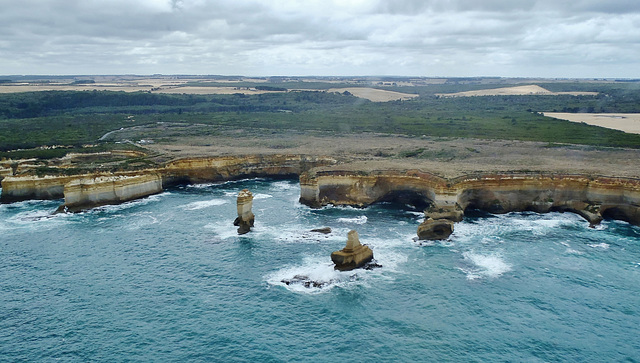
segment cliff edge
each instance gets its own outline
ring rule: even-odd
[[[392,201],[410,205],[422,210],[429,208],[433,212],[457,205],[461,210],[478,209],[494,213],[505,213],[517,211],[531,211],[542,213],[553,211],[566,211],[578,213],[592,224],[597,224],[604,218],[619,219],[640,226],[640,180],[630,178],[592,177],[581,175],[532,174],[494,174],[465,176],[450,180],[416,170],[402,171],[395,170],[363,172],[329,170],[301,174],[301,203],[314,207],[319,207],[330,204],[339,205],[366,206],[374,203]],[[454,220],[458,217],[444,218]]]

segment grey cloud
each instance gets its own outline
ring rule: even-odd
[[[203,0],[73,1],[23,0],[19,2],[0,0],[0,72],[5,73],[192,73],[275,74],[285,72],[304,74],[371,74],[466,75],[471,71],[499,75],[507,71],[532,76],[539,72],[562,71],[582,63],[581,69],[630,75],[637,55],[636,47],[640,42],[640,4],[635,1],[552,1],[456,0],[440,1],[404,0],[352,1],[330,0],[282,1],[232,0],[207,1]]]

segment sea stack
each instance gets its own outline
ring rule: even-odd
[[[360,243],[357,231],[352,230],[348,233],[348,237],[346,245],[342,250],[333,252],[330,257],[335,264],[335,270],[346,271],[364,266],[365,264],[373,259],[373,252],[369,247]]]
[[[240,191],[237,198],[237,208],[238,216],[234,221],[234,225],[238,227],[237,234],[244,234],[250,231],[250,228],[254,226],[254,215],[252,212],[252,208],[253,194],[247,189],[243,189],[245,190]]]
[[[458,222],[462,220],[464,216],[464,213],[461,207],[456,203],[441,202],[440,204],[434,204],[432,205],[424,211],[425,219],[419,226],[417,232],[418,238],[421,240],[440,240],[448,238],[453,233],[454,227],[454,222]]]
[[[421,240],[439,240],[446,239],[453,233],[454,225],[453,221],[446,219],[439,219],[435,220],[431,218],[426,218],[424,222],[419,225],[417,231],[418,238]]]

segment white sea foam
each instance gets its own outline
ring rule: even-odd
[[[218,199],[213,199],[204,201],[200,201],[194,202],[187,204],[182,207],[186,210],[197,210],[207,208],[209,207],[222,205],[228,203],[228,201],[223,199],[217,198]]]
[[[201,189],[208,188],[214,186],[220,185],[222,183],[200,183],[198,184],[189,184],[185,186],[186,188]]]
[[[269,194],[263,193],[255,193],[254,195],[253,193],[254,200],[258,199],[263,199],[272,198],[273,196]],[[224,191],[224,196],[229,197],[237,197],[239,191],[226,191],[225,193]]]
[[[129,222],[126,228],[131,231],[140,229],[140,228],[159,223],[158,217],[155,217],[153,212],[140,212],[138,213],[128,214],[122,217],[126,218]]]
[[[274,182],[271,184],[271,188],[277,190],[281,191],[285,191],[299,188],[298,184],[286,181],[276,181],[278,182]]]
[[[609,244],[605,243],[599,243],[597,244],[588,244],[589,247],[603,249],[605,250],[609,248],[610,246]]]
[[[212,231],[222,240],[238,237],[237,231],[237,227],[233,226],[232,220],[221,220],[223,221],[218,221],[214,223],[205,224],[204,228]]]
[[[590,227],[593,228],[596,230],[605,230],[609,227],[605,224],[601,223],[600,224]]]
[[[360,270],[346,271],[335,271],[333,263],[327,261],[326,256],[315,256],[313,257],[306,257],[300,265],[285,267],[270,274],[264,277],[267,283],[273,286],[281,286],[293,292],[311,294],[316,294],[328,291],[337,286],[346,287],[351,284],[360,285],[364,284],[364,280],[363,276],[373,271]]]
[[[349,230],[342,231],[338,229],[333,229],[331,234],[324,234],[313,232],[309,232],[311,228],[307,229],[303,229],[299,226],[287,227],[278,226],[276,227],[266,227],[262,232],[270,236],[276,241],[280,243],[287,244],[293,243],[297,244],[302,243],[307,243],[316,244],[322,242],[330,242],[343,240],[346,241],[346,236]]]
[[[398,234],[392,238],[373,238],[365,235],[360,237],[361,243],[369,246],[373,251],[374,257],[379,264],[382,265],[385,272],[396,272],[400,270],[400,267],[408,261],[408,256],[412,253],[411,250],[418,247],[412,241],[414,234]]]
[[[395,237],[387,238],[376,238],[365,235],[360,235],[361,243],[369,246],[373,251],[375,262],[382,267],[371,270],[358,269],[350,271],[340,272],[334,270],[333,265],[328,255],[305,257],[300,265],[287,266],[264,277],[270,285],[286,287],[290,291],[314,294],[327,291],[336,286],[347,288],[354,286],[367,286],[372,279],[383,281],[393,280],[394,276],[408,260],[411,249],[416,248],[411,239],[413,235],[398,233]],[[347,228],[335,228],[331,234],[315,236],[315,234],[310,234],[308,239],[301,238],[301,234],[289,233],[292,231],[282,231],[279,239],[297,242],[318,240],[334,243],[340,240],[339,247],[346,241]],[[302,236],[308,235],[305,232]]]
[[[139,206],[141,206],[156,202],[157,202],[162,198],[168,196],[172,194],[171,192],[161,192],[163,193],[148,196],[143,198],[130,201],[119,204],[107,205],[102,206],[91,209],[82,213],[97,213],[101,212],[112,213],[125,210]]]
[[[496,278],[509,271],[511,271],[512,266],[505,262],[501,256],[494,253],[486,255],[474,253],[475,252],[464,252],[463,256],[466,263],[465,266],[459,268],[466,274],[468,280],[473,280],[483,278]]]
[[[360,211],[368,209],[366,208],[357,207],[346,205],[328,205],[324,206],[320,209],[331,209],[349,211]]]
[[[408,211],[405,212],[405,213],[417,216],[418,217],[424,218],[425,215],[424,212]]]
[[[338,218],[337,221],[343,223],[361,224],[360,225],[367,223],[368,218],[364,215],[361,215],[363,216],[348,218]]]
[[[36,228],[40,230],[59,225],[69,223],[72,216],[74,215],[63,213],[57,214],[53,214],[53,210],[36,209],[34,210],[28,210],[20,212],[0,222],[0,230],[9,230],[13,228]]]
[[[529,231],[535,235],[544,235],[550,230],[556,229],[569,224],[573,224],[580,217],[573,215],[569,215],[557,213],[552,213],[541,215],[537,214],[529,216],[524,214],[523,218],[513,218],[513,214],[510,219],[512,225],[516,230]]]

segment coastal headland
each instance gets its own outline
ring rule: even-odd
[[[253,155],[184,158],[172,161],[160,167],[120,173],[98,173],[69,176],[7,176],[2,181],[2,199],[4,203],[32,199],[66,199],[60,210],[77,211],[107,204],[114,204],[151,195],[178,184],[213,182],[259,177],[278,178],[299,178],[301,187],[300,202],[312,207],[331,205],[346,205],[362,207],[381,202],[389,202],[409,205],[420,210],[445,208],[454,204],[462,210],[477,209],[493,213],[504,213],[516,211],[532,211],[542,213],[553,211],[567,211],[579,214],[592,224],[597,224],[604,218],[620,219],[640,226],[640,179],[629,177],[614,177],[548,172],[494,172],[467,174],[452,178],[447,178],[417,169],[371,169],[357,163],[349,163],[336,157],[287,154]]]

